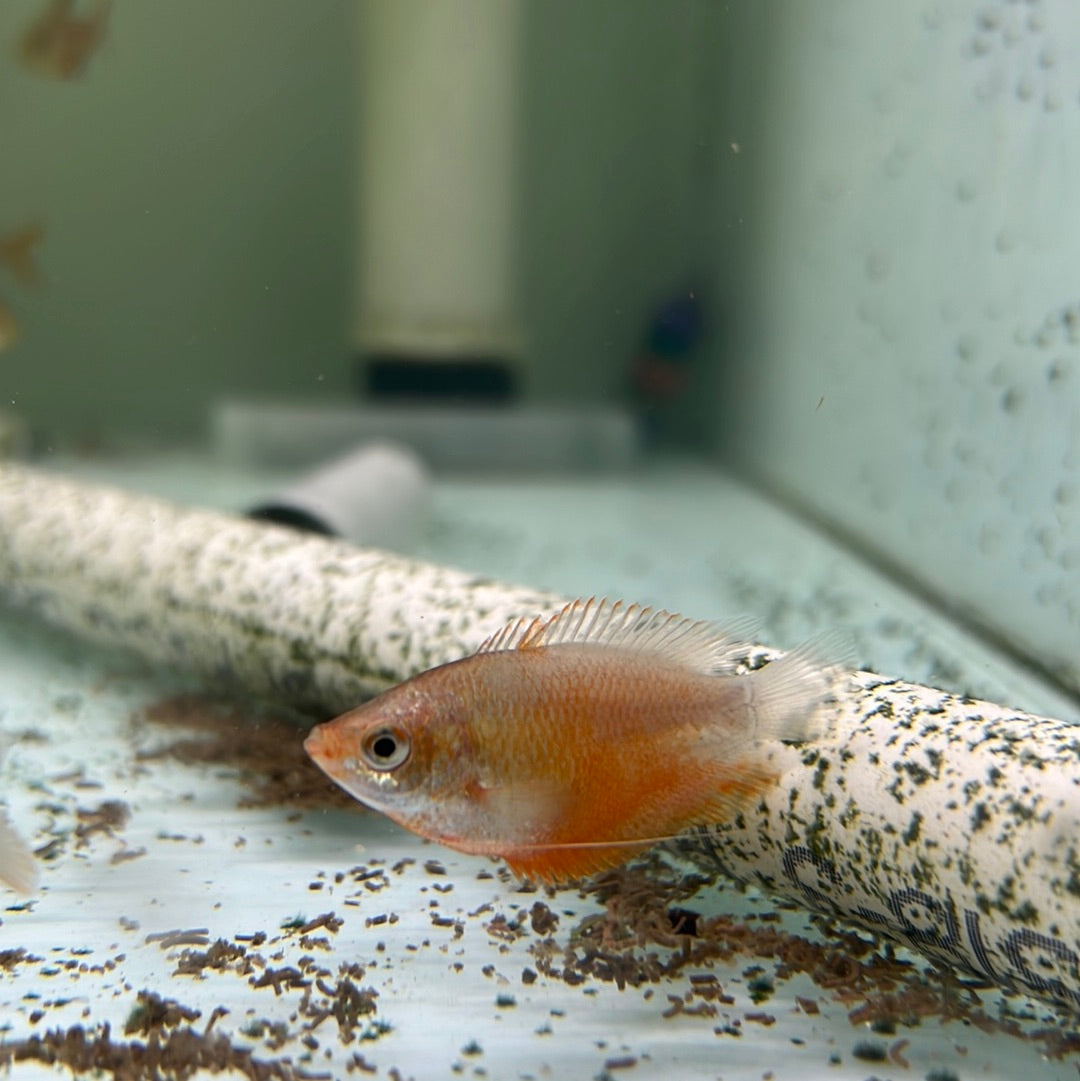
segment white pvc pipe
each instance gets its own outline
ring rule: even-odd
[[[357,225],[359,285],[355,339],[364,352],[508,357],[517,351],[518,339],[514,302],[516,273],[514,244],[521,0],[367,0],[360,23],[358,102],[359,210]]]
[[[687,839],[732,875],[822,912],[852,920],[937,958],[1076,1011],[1080,1006],[1080,727],[870,674],[856,672],[837,707],[834,734],[828,741],[778,749],[781,780],[756,809]],[[395,555],[63,479],[11,465],[0,467],[0,595],[74,631],[132,647],[155,661],[222,677],[247,690],[333,713],[418,670],[465,655],[512,618],[553,611],[566,600]],[[762,649],[751,664],[772,656]]]

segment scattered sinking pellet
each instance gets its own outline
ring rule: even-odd
[[[311,981],[304,978],[303,974],[296,968],[291,966],[283,966],[275,969],[268,969],[259,976],[252,976],[248,982],[254,988],[272,987],[276,995],[280,996],[283,988],[303,988],[309,986]]]
[[[743,1017],[745,1021],[761,1024],[767,1027],[773,1025],[776,1020],[775,1016],[763,1011],[758,1011],[754,1012],[744,1012]]]
[[[39,963],[44,959],[30,954],[22,947],[0,950],[0,971],[14,971],[19,964],[26,963]]]
[[[324,928],[336,934],[341,927],[344,921],[331,911],[320,915],[300,926],[296,931],[302,935],[310,934],[314,930]]]
[[[137,1034],[148,1035],[152,1032],[175,1027],[183,1022],[191,1022],[202,1016],[199,1010],[184,1006],[175,1000],[163,998],[155,992],[145,990],[138,993],[136,1004],[125,1023],[124,1031],[125,1035]]]
[[[499,913],[483,926],[490,936],[508,942],[514,941],[527,934],[522,925],[518,920],[508,920],[504,914]]]
[[[853,1056],[861,1060],[871,1062],[884,1062],[887,1058],[887,1049],[885,1044],[879,1041],[865,1040],[856,1043],[852,1050]]]
[[[552,934],[559,927],[559,917],[552,911],[548,905],[541,901],[535,901],[530,910],[530,926],[535,933],[542,935]]]
[[[433,926],[438,927],[446,927],[453,928],[455,939],[461,938],[464,933],[464,922],[450,917],[445,917],[432,913],[430,918]]]
[[[207,1021],[204,1031],[204,1035],[208,1034],[217,1021],[228,1015],[230,1011],[226,1007],[218,1005],[213,1009]]]
[[[200,945],[207,945],[210,941],[208,928],[197,928],[193,929],[174,929],[169,931],[148,933],[143,940],[147,943],[156,943],[164,950],[179,946]]]
[[[95,808],[79,808],[76,812],[77,824],[74,831],[78,848],[84,848],[88,843],[90,838],[100,833],[113,836],[117,830],[126,824],[130,817],[130,808],[124,801],[112,799],[104,801]]]
[[[904,1069],[910,1069],[910,1064],[904,1056],[904,1052],[911,1042],[906,1038],[902,1038],[895,1041],[890,1045],[888,1053],[890,1061]]]
[[[207,968],[221,971],[232,970],[240,974],[248,974],[254,970],[253,959],[249,957],[244,946],[219,937],[207,950],[184,949],[180,955],[174,975],[188,975],[201,976]]]
[[[342,965],[339,970],[339,979],[332,985],[322,978],[315,980],[315,987],[326,997],[316,1002],[307,999],[301,1011],[309,1021],[307,1028],[311,1032],[331,1016],[337,1021],[340,1040],[347,1045],[355,1039],[370,1040],[390,1031],[390,1026],[384,1022],[376,1021],[369,1024],[366,1019],[376,1012],[378,994],[373,988],[359,988],[353,980],[363,978],[363,969],[358,966]]]
[[[110,859],[110,863],[115,865],[141,858],[146,855],[147,849],[141,846],[137,848],[125,847],[113,853]]]

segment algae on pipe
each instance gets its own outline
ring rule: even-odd
[[[1074,725],[858,672],[837,708],[832,741],[782,749],[781,781],[749,812],[686,839],[731,874],[823,913],[850,919],[928,954],[1077,1012],[1080,1003],[1080,730]],[[466,655],[511,619],[553,612],[568,600],[382,552],[347,545],[8,466],[0,468],[0,595],[70,629],[137,649],[151,659],[230,679],[239,687],[330,714],[422,669]],[[755,665],[774,655],[763,649],[749,660]]]

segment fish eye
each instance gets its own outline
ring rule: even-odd
[[[374,770],[383,771],[391,771],[401,766],[409,757],[411,746],[409,738],[403,730],[394,726],[380,726],[368,734],[363,741],[362,752],[367,765]]]

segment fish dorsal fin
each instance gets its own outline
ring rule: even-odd
[[[536,649],[558,645],[587,644],[651,653],[707,674],[731,672],[750,652],[756,621],[743,619],[721,626],[704,621],[695,621],[665,610],[593,597],[569,603],[554,615],[513,621],[485,641],[477,652],[482,653]]]

